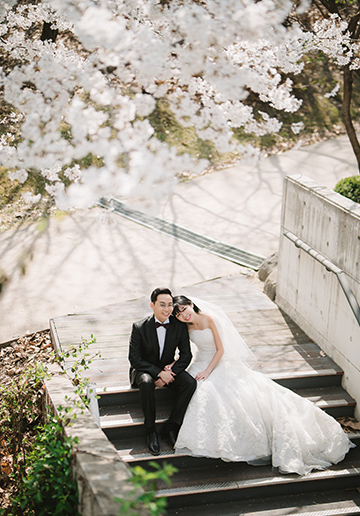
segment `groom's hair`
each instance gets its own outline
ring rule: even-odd
[[[158,296],[162,294],[167,294],[171,296],[172,299],[173,297],[173,295],[170,289],[168,288],[156,288],[151,294],[150,298],[152,303],[154,304],[156,301]]]

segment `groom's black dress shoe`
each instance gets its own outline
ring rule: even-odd
[[[174,449],[177,438],[177,434],[174,430],[170,430],[170,431],[162,433],[161,436],[164,441],[169,445],[171,449]]]
[[[149,452],[154,455],[159,455],[160,453],[160,446],[158,436],[156,432],[155,431],[147,434],[147,447]]]

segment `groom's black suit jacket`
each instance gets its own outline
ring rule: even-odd
[[[156,380],[159,374],[164,368],[164,366],[170,364],[174,361],[176,349],[179,349],[179,357],[172,369],[175,374],[178,374],[186,369],[190,362],[192,357],[188,332],[186,324],[180,322],[174,317],[170,315],[170,326],[167,330],[162,357],[159,357],[159,346],[155,324],[155,319],[153,315],[134,323],[132,329],[129,348],[130,374],[130,381],[133,386],[135,379],[136,373],[140,371],[148,373]]]

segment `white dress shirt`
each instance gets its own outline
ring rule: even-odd
[[[158,338],[159,346],[159,356],[161,359],[163,351],[165,342],[166,333],[167,329],[162,326],[156,328]],[[165,321],[162,323],[155,317],[155,322],[159,322],[160,324],[165,324],[170,322],[169,319],[169,318]]]

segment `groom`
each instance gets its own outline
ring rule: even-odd
[[[185,370],[192,358],[187,327],[171,315],[173,310],[173,297],[171,291],[167,288],[157,288],[152,292],[150,306],[155,314],[133,324],[131,333],[129,350],[130,372],[130,382],[133,387],[139,387],[142,408],[147,437],[147,447],[150,453],[157,456],[160,452],[160,445],[155,426],[155,387],[167,387],[175,392],[175,399],[170,416],[164,427],[162,434],[163,439],[173,448],[188,404],[196,388],[196,380]],[[175,363],[175,351],[179,350],[179,356]],[[166,367],[174,364],[171,369]]]

